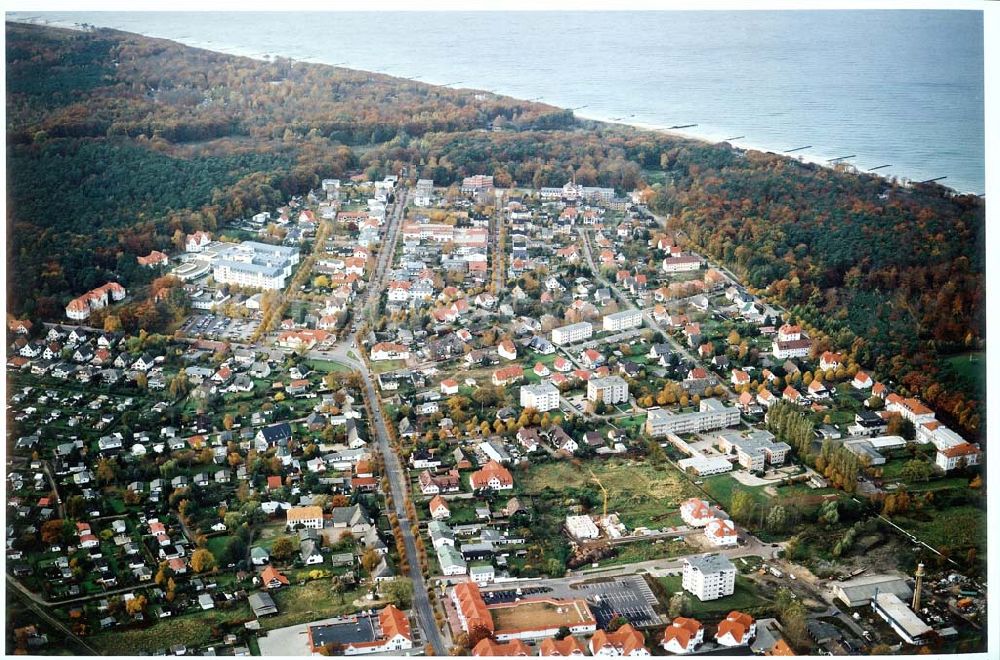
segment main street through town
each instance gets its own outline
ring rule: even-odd
[[[409,572],[413,585],[413,603],[424,637],[433,647],[436,655],[445,655],[448,649],[436,624],[433,610],[420,566],[414,538],[411,531],[411,522],[408,518],[405,508],[405,499],[408,487],[408,478],[389,442],[389,435],[384,420],[380,401],[377,395],[368,369],[362,364],[360,370],[365,386],[367,395],[372,405],[373,425],[384,461],[385,472],[388,477],[406,554],[409,559]]]
[[[437,625],[420,565],[411,525],[405,506],[409,485],[407,475],[391,445],[389,433],[385,423],[381,403],[367,365],[352,352],[354,337],[346,332],[344,336],[330,351],[315,352],[315,357],[339,362],[358,371],[361,375],[372,412],[371,426],[377,439],[380,453],[383,457],[385,472],[389,482],[406,555],[409,560],[409,575],[413,584],[413,605],[424,639],[431,644],[436,655],[447,655],[448,648]],[[359,298],[355,306],[353,318],[359,320],[364,317],[372,318],[392,263],[401,229],[404,208],[409,198],[409,190],[403,189],[398,194],[393,210],[389,215],[375,270],[368,285],[366,295]]]

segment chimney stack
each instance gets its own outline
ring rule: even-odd
[[[922,579],[924,575],[924,564],[919,562],[915,575],[915,586],[912,604],[912,608],[914,612],[919,611],[920,607],[922,584]]]

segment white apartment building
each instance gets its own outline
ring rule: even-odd
[[[603,319],[603,329],[606,331],[619,331],[642,326],[642,314],[641,310],[636,309],[634,310],[628,310],[607,315]]]
[[[590,338],[593,333],[593,327],[591,323],[587,322],[582,322],[555,328],[551,332],[551,340],[553,344],[560,346],[570,344]]]
[[[421,179],[416,182],[415,191],[414,204],[419,207],[429,207],[432,202],[434,184],[432,179]]]
[[[627,402],[629,397],[628,383],[620,377],[614,375],[601,378],[592,378],[588,381],[587,396],[588,400],[595,402],[602,401],[607,405],[613,405],[622,402]]]
[[[542,187],[539,192],[541,199],[562,199],[570,201],[579,200],[577,199],[608,202],[615,198],[614,188],[592,187],[581,186],[570,181],[560,187]]]
[[[762,472],[767,464],[778,465],[783,464],[791,447],[785,442],[775,442],[775,437],[767,431],[755,431],[745,436],[737,432],[728,432],[720,433],[717,438],[717,445],[720,451],[725,454],[736,453],[738,463],[748,470]]]
[[[974,444],[962,441],[962,443],[938,450],[936,454],[935,463],[939,468],[946,472],[960,467],[976,465],[980,464],[981,454],[979,446]]]
[[[284,287],[286,276],[281,268],[277,266],[267,266],[249,263],[227,262],[221,262],[213,265],[213,278],[220,283],[235,284],[241,286],[272,290],[278,290]]]
[[[540,412],[544,412],[549,410],[558,409],[560,398],[560,393],[557,387],[550,382],[520,386],[520,405],[524,408],[533,408]]]
[[[691,271],[695,271],[700,269],[702,264],[701,258],[696,256],[681,256],[665,258],[662,263],[662,269],[667,273],[671,273]]]
[[[227,248],[221,251],[211,260],[215,282],[265,289],[284,289],[286,278],[291,275],[292,267],[299,262],[299,252],[298,248],[271,245],[252,241],[247,241],[238,245]]]
[[[675,414],[661,408],[652,408],[647,410],[646,433],[652,437],[661,437],[671,433],[694,433],[733,426],[739,423],[740,413],[737,408],[725,406],[722,402],[714,398],[709,398],[701,400],[698,412]]]
[[[803,339],[786,340],[774,340],[772,344],[772,353],[776,359],[785,359],[797,357],[808,357],[813,342],[807,338]]]
[[[736,568],[728,558],[720,554],[707,554],[685,558],[683,566],[682,587],[703,601],[717,599],[734,593],[735,587]]]

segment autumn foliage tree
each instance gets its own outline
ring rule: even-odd
[[[210,550],[206,548],[199,548],[193,552],[190,561],[191,568],[196,573],[202,573],[212,571],[216,566],[216,559]]]
[[[289,536],[282,536],[275,540],[270,551],[270,555],[277,560],[282,561],[289,559],[297,549],[297,545],[293,538]]]

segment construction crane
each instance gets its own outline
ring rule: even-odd
[[[606,519],[608,515],[607,504],[608,506],[608,492],[591,468],[589,470],[593,481],[598,485],[601,490],[603,494],[603,518]]]

